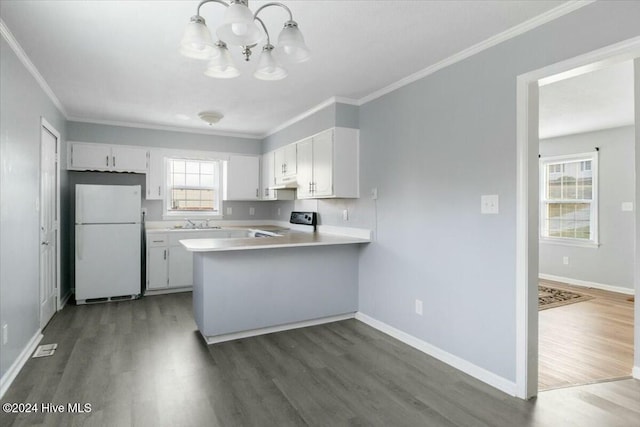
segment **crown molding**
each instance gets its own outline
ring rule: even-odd
[[[424,69],[410,75],[370,94],[358,100],[358,104],[362,105],[414,82],[487,49],[513,38],[583,7],[595,2],[597,0],[572,0],[498,34],[453,55]]]
[[[173,126],[159,125],[144,123],[132,122],[116,121],[93,119],[89,119],[71,116],[67,118],[68,121],[92,124],[96,124],[114,126],[135,128],[177,132],[184,133],[200,134],[216,136],[230,137],[262,140],[262,136],[255,134],[247,134],[235,132],[229,132],[210,130],[192,128]]]
[[[66,110],[51,88],[24,51],[11,32],[2,19],[0,17],[0,32],[20,61],[34,78],[45,93],[67,120],[69,118]]]
[[[276,133],[308,117],[329,106],[333,104],[339,103],[357,106],[361,105],[358,101],[353,99],[342,97],[333,96],[300,114],[290,119],[269,131],[261,136],[263,139]]]

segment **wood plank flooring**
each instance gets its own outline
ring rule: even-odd
[[[550,286],[592,296],[591,300],[545,310],[539,312],[539,391],[580,384],[586,384],[609,379],[630,377],[633,366],[633,332],[634,314],[633,302],[628,301],[629,295],[595,289],[573,286],[557,282],[541,280],[542,286]]]
[[[91,403],[93,411],[82,414],[0,414],[0,425],[4,426],[278,426],[564,426],[631,426],[640,423],[640,381],[628,380],[550,391],[531,401],[523,401],[506,395],[356,320],[350,320],[207,346],[196,331],[191,312],[191,294],[149,296],[140,300],[88,306],[69,306],[56,315],[45,331],[44,343],[58,342],[58,349],[52,357],[29,360],[1,402]]]

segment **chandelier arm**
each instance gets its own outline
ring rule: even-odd
[[[267,44],[270,45],[270,37],[267,29],[266,26],[263,21],[259,18],[254,16],[254,19],[259,22],[264,30],[267,37]]]
[[[293,18],[291,10],[285,5],[281,3],[277,2],[272,2],[264,5],[257,9],[255,13],[254,14],[254,19],[256,19],[258,14],[264,9],[271,6],[279,6],[283,8],[288,12],[289,16],[289,21],[293,21]],[[211,1],[217,1],[215,0],[208,0]]]
[[[225,7],[229,7],[229,4],[222,0],[202,0],[199,4],[197,8],[197,15],[200,15],[200,9],[204,4],[212,2],[218,3],[224,5]]]

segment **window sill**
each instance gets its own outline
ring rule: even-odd
[[[586,248],[596,249],[601,245],[598,243],[590,241],[586,241],[575,239],[570,239],[566,238],[562,239],[544,238],[540,238],[539,241],[541,244],[545,244],[565,246],[581,247]]]

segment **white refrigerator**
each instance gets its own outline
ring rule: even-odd
[[[81,304],[114,297],[137,297],[141,292],[141,186],[109,185],[83,185],[76,185],[75,234],[75,291],[77,303]]]

